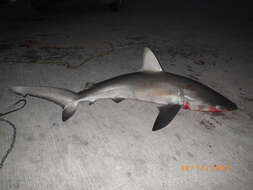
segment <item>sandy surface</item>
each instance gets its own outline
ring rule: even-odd
[[[156,132],[150,131],[158,112],[156,105],[126,100],[118,105],[110,100],[99,101],[91,106],[85,103],[79,106],[76,114],[66,124],[61,121],[61,108],[46,101],[29,97],[27,106],[22,110],[6,117],[17,125],[17,137],[15,146],[0,172],[0,190],[20,190],[70,189],[142,190],[161,189],[211,189],[248,190],[252,189],[253,165],[253,87],[252,67],[253,59],[252,29],[248,26],[253,24],[247,16],[235,18],[218,11],[214,13],[211,9],[200,8],[198,12],[187,9],[187,5],[164,6],[159,7],[156,3],[150,6],[136,5],[130,3],[122,12],[114,13],[100,8],[90,10],[79,6],[79,10],[59,7],[47,14],[40,14],[33,11],[21,10],[23,16],[19,16],[15,9],[11,9],[7,17],[1,17],[0,56],[0,112],[7,110],[9,105],[20,98],[7,90],[10,85],[43,85],[60,87],[78,91],[84,88],[87,82],[98,82],[124,73],[135,72],[141,67],[141,62],[143,47],[148,46],[156,53],[165,70],[195,79],[215,89],[235,102],[240,109],[236,111],[218,115],[206,114],[182,110],[168,127]],[[0,132],[0,158],[8,147],[11,139],[11,129],[1,123]],[[209,169],[214,165],[226,167],[218,170]],[[190,166],[189,172],[183,169]]]

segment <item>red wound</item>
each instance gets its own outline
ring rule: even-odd
[[[189,109],[190,111],[191,107],[190,109],[190,104],[188,102],[184,102],[183,107],[181,108],[185,109]]]

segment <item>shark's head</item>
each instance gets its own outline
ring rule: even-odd
[[[220,112],[236,110],[237,108],[236,104],[222,95],[210,88],[200,84],[197,85],[195,87],[195,85],[190,88],[184,89],[183,100],[183,108],[185,109],[189,109],[195,111],[217,112]]]
[[[219,112],[236,110],[238,106],[231,101],[222,95],[210,88],[198,82],[182,76],[170,74],[170,76],[174,75],[174,79],[176,78],[178,83],[177,84],[179,88],[180,103],[182,103],[184,109],[189,109],[195,111]],[[158,60],[154,54],[149,48],[145,48],[143,56],[143,66],[141,70],[143,72],[151,72],[161,74],[165,72]]]

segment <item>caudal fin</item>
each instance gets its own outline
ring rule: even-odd
[[[15,86],[10,88],[10,90],[16,94],[24,96],[28,96],[27,95],[44,99],[55,103],[59,105],[63,108],[62,119],[64,121],[68,120],[71,116],[75,113],[77,106],[78,95],[75,93],[71,91],[64,89],[60,88],[48,87],[35,87],[19,86]]]

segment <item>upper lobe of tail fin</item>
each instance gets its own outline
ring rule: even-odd
[[[75,113],[77,105],[78,95],[75,93],[71,91],[64,89],[60,88],[48,87],[35,87],[19,86],[15,86],[10,88],[11,91],[19,95],[25,96],[27,95],[44,99],[55,103],[59,105],[64,109],[62,118],[64,122],[68,119]]]

